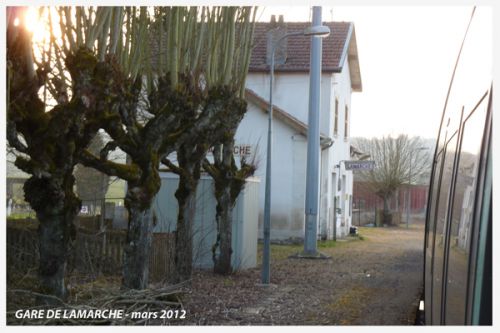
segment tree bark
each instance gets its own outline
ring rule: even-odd
[[[158,172],[158,160],[146,154],[141,162],[142,177],[136,181],[129,180],[127,194],[125,200],[125,204],[129,214],[129,219],[124,256],[123,274],[122,287],[130,289],[147,289],[149,281],[149,257],[151,248],[154,219],[154,212],[152,206],[153,200],[161,185],[161,181]]]
[[[230,188],[229,186],[225,186],[219,196],[217,196],[217,217],[216,215],[218,230],[217,242],[213,249],[214,272],[220,274],[230,274],[232,271],[231,257],[233,252],[232,245],[232,221],[233,223],[232,215],[234,204],[233,200],[231,200]],[[218,257],[216,252],[217,244],[218,243],[220,251]]]
[[[237,167],[233,156],[234,146],[234,132],[232,132],[232,136],[224,141],[224,145],[217,145],[214,149],[214,163],[212,166],[206,159],[204,167],[214,180],[215,192],[215,197],[217,201],[216,211],[217,233],[217,239],[212,249],[212,256],[214,264],[214,272],[220,274],[230,274],[234,269],[231,258],[233,253],[232,242],[233,210],[238,197],[245,184],[245,180],[255,172],[255,167],[254,163],[247,164],[244,158],[241,159],[241,168]],[[218,157],[218,151],[222,151],[222,158]],[[219,253],[216,252],[219,247]]]
[[[64,177],[32,177],[26,181],[24,187],[26,200],[36,212],[39,223],[38,233],[39,237],[39,248],[40,258],[38,274],[42,294],[53,295],[63,300],[67,297],[67,289],[65,283],[66,264],[69,250],[68,245],[70,239],[75,237],[75,231],[74,220],[80,209],[81,203],[72,191],[74,179],[70,172]],[[47,297],[39,297],[37,301],[43,304],[57,304],[56,299]]]
[[[178,188],[175,194],[178,202],[178,214],[175,238],[175,254],[174,258],[176,271],[173,277],[173,282],[179,282],[187,280],[191,278],[192,271],[193,243],[193,224],[196,206],[196,188],[200,177],[192,176],[192,174],[181,174]],[[184,169],[188,166],[184,164],[183,171],[192,170],[192,168]]]
[[[124,255],[123,276],[122,284],[125,288],[134,289],[143,289],[147,288],[149,281],[149,257],[152,241],[153,217],[153,210],[150,204],[145,207],[141,207],[137,202],[128,203],[129,221]]]
[[[383,224],[390,225],[391,223],[390,219],[391,219],[389,207],[389,201],[390,197],[388,196],[384,196],[383,199],[384,206],[383,213]]]
[[[214,148],[214,161],[212,165],[208,160],[204,160],[204,169],[214,178],[215,196],[217,203],[216,209],[217,239],[212,248],[212,257],[214,264],[214,272],[220,274],[230,274],[233,270],[231,259],[233,251],[232,246],[232,237],[233,209],[236,201],[245,183],[245,179],[253,174],[255,170],[253,161],[248,165],[244,157],[240,159],[241,164],[240,168],[237,167],[234,157],[234,147],[235,143],[234,138],[237,128],[247,110],[247,105],[245,101],[239,98],[237,98],[235,93],[226,95],[226,98],[221,98],[221,103],[226,105],[226,109],[231,111],[224,118],[214,132],[214,142],[217,143]]]

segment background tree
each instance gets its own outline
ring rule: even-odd
[[[357,138],[353,139],[353,144],[365,153],[370,154],[371,159],[375,161],[375,169],[368,171],[359,171],[360,179],[365,182],[370,190],[382,199],[384,204],[383,213],[383,223],[390,224],[391,217],[389,207],[389,201],[393,194],[404,184],[408,184],[410,175],[410,163],[411,165],[411,171],[412,181],[424,174],[430,169],[431,158],[428,150],[423,150],[417,149],[425,146],[421,138],[417,137],[410,138],[406,135],[400,135],[397,137],[385,136],[381,138],[374,138],[370,139],[362,138]]]

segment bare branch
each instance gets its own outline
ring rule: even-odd
[[[140,179],[141,173],[140,169],[137,165],[133,164],[127,165],[122,164],[113,162],[105,159],[98,158],[87,150],[84,150],[79,157],[80,162],[85,166],[94,168],[108,175],[112,176],[116,176],[122,179],[129,181],[136,181]]]

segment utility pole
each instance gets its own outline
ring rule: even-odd
[[[265,202],[264,211],[263,236],[264,244],[263,248],[262,271],[262,284],[267,286],[270,282],[270,250],[271,210],[271,180],[272,154],[273,122],[273,84],[274,76],[275,54],[276,49],[282,41],[291,36],[305,35],[306,36],[318,36],[318,39],[328,36],[330,32],[329,28],[321,25],[321,19],[319,24],[306,29],[302,31],[298,31],[290,32],[280,37],[272,46],[271,52],[270,75],[269,111],[268,114],[268,132],[266,166]],[[318,136],[318,150],[319,148],[319,134]]]
[[[322,39],[313,37],[311,41],[310,68],[309,112],[308,114],[307,155],[306,195],[305,204],[305,227],[304,254],[313,255],[317,255],[317,230],[318,226],[319,194],[320,148],[320,133],[319,129],[320,111],[320,101],[322,53]],[[313,6],[312,26],[320,26],[322,23],[322,12],[320,6]]]

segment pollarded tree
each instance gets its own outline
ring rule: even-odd
[[[384,223],[389,223],[390,216],[389,205],[389,200],[400,186],[409,182],[410,172],[413,180],[428,171],[431,159],[429,153],[420,149],[424,147],[423,142],[419,137],[410,138],[406,135],[400,135],[395,138],[390,136],[379,138],[365,139],[367,138],[357,138],[353,140],[356,146],[362,151],[370,155],[376,165],[374,170],[360,172],[360,178],[367,183],[368,187],[384,201]]]
[[[161,159],[171,170],[179,175],[179,187],[175,194],[179,208],[176,231],[176,251],[175,256],[176,280],[185,280],[191,278],[192,262],[192,251],[193,223],[196,200],[196,190],[200,177],[202,164],[210,147],[226,144],[226,149],[233,149],[235,131],[248,107],[243,97],[244,87],[249,65],[253,30],[255,19],[256,7],[214,7],[206,12],[207,19],[205,45],[203,53],[202,76],[204,86],[202,91],[203,101],[203,108],[190,129],[182,135],[175,148],[177,165],[167,158]],[[222,170],[222,164],[215,166],[210,170],[216,170],[219,165],[221,170],[214,179],[219,210],[222,213],[234,206],[229,197],[226,201],[224,194],[231,186],[227,180],[227,175],[236,173],[235,166],[230,156],[223,157],[227,169]],[[223,201],[219,202],[222,197],[218,194],[224,195]],[[219,209],[222,202],[223,208]]]
[[[149,277],[149,257],[152,239],[153,215],[152,202],[161,185],[158,169],[162,158],[172,151],[181,134],[189,128],[200,107],[199,85],[196,73],[184,69],[198,68],[198,60],[193,59],[197,44],[201,46],[202,35],[197,33],[199,28],[197,23],[198,9],[194,7],[188,11],[183,11],[179,8],[169,11],[169,20],[160,20],[157,9],[153,9],[154,16],[144,7],[139,9],[126,8],[126,29],[131,32],[131,40],[118,45],[125,45],[141,44],[141,53],[128,62],[139,66],[137,79],[129,84],[123,99],[108,111],[115,116],[101,126],[110,135],[111,139],[97,156],[87,151],[79,157],[83,164],[97,169],[109,175],[117,176],[127,181],[127,189],[125,205],[129,213],[129,219],[124,257],[123,276],[123,286],[127,288],[142,289],[148,287]],[[182,29],[187,42],[181,45],[174,39],[170,38],[166,50],[168,71],[153,74],[151,70],[150,36],[159,31],[154,31],[155,25],[160,26],[171,34],[177,36],[173,31]],[[108,160],[108,153],[118,147],[127,154],[130,164],[122,165]],[[179,59],[179,54],[183,55],[181,63],[174,59]]]
[[[245,87],[245,81],[250,61],[253,33],[256,11],[248,9],[243,15],[247,16],[248,24],[236,26],[239,43],[242,47],[237,50],[238,56],[233,71],[240,71],[231,75],[238,77],[237,83],[232,85],[226,85],[231,92],[226,98],[221,100],[226,106],[232,110],[226,119],[221,123],[212,139],[214,147],[212,164],[206,157],[203,163],[204,168],[214,180],[214,192],[217,203],[216,208],[216,225],[217,235],[216,242],[212,248],[212,256],[214,264],[214,272],[222,274],[228,274],[232,272],[231,260],[232,252],[232,241],[233,209],[237,199],[244,186],[246,179],[255,173],[256,167],[254,160],[248,161],[242,155],[239,168],[234,157],[235,133],[247,110],[247,104],[244,99]]]
[[[176,194],[180,206],[176,237],[176,260],[178,281],[190,276],[192,246],[190,228],[192,218],[187,214],[193,210],[187,209],[192,200],[204,155],[210,146],[210,139],[219,124],[223,122],[233,110],[220,100],[227,100],[226,89],[213,86],[207,65],[214,63],[206,59],[211,43],[217,41],[224,31],[217,22],[222,17],[209,14],[208,8],[188,7],[161,7],[149,12],[142,8],[139,17],[146,14],[151,23],[149,31],[159,37],[158,66],[154,72],[147,69],[152,65],[148,58],[142,63],[145,80],[140,89],[138,84],[116,108],[116,117],[101,125],[112,138],[97,157],[87,151],[81,155],[81,160],[85,165],[93,167],[106,173],[124,178],[128,183],[125,203],[129,212],[129,225],[125,250],[123,285],[129,288],[146,288],[148,281],[148,268],[153,222],[152,201],[160,186],[158,169],[160,160],[165,160],[170,153],[176,151],[180,165],[171,167],[180,174],[180,184]],[[108,152],[118,147],[126,152],[131,164],[123,167],[107,160]],[[223,24],[235,24],[236,16],[225,16]],[[229,50],[236,48],[232,45],[220,44]],[[149,54],[148,44],[142,48]],[[151,39],[146,35],[141,38],[147,41]],[[218,7],[214,12],[224,12]],[[230,7],[236,13],[238,9]]]
[[[41,49],[41,58],[34,57],[31,35],[26,29],[23,19],[26,8],[10,7],[7,12],[7,80],[8,84],[7,103],[7,136],[9,144],[18,152],[15,163],[17,167],[31,175],[24,185],[25,199],[35,211],[39,222],[39,243],[40,259],[39,276],[42,292],[64,298],[67,293],[64,279],[69,240],[74,234],[74,220],[82,205],[73,190],[74,180],[73,172],[79,156],[85,150],[103,122],[107,121],[108,111],[122,90],[121,74],[112,58],[97,57],[94,51],[82,45],[100,44],[103,28],[96,19],[85,20],[85,31],[90,33],[80,37],[80,44],[76,40],[57,42],[53,31],[52,10],[42,11],[51,34],[50,39]],[[46,302],[54,299],[49,297],[40,300]],[[52,99],[46,98],[49,91]]]
[[[212,257],[214,264],[214,272],[221,274],[230,274],[234,268],[231,264],[231,259],[233,251],[232,244],[233,209],[240,193],[243,189],[247,178],[253,175],[257,167],[254,160],[248,162],[243,155],[240,159],[240,166],[237,165],[234,156],[234,136],[240,121],[228,121],[229,126],[233,127],[226,130],[227,136],[215,145],[213,152],[213,164],[207,159],[204,160],[203,167],[211,176],[214,180],[214,192],[217,203],[216,208],[216,228],[217,232],[216,241],[212,248]]]

